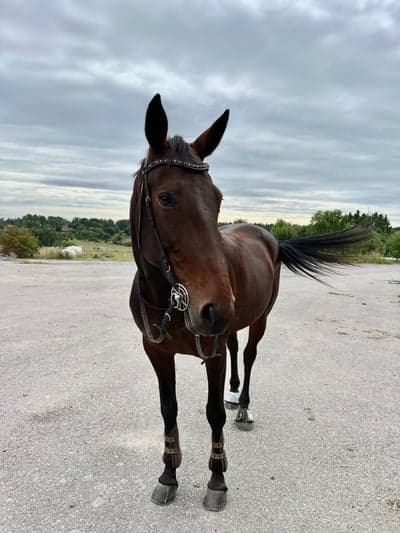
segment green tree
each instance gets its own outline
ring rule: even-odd
[[[387,255],[394,257],[398,259],[400,258],[400,231],[395,231],[388,239],[386,245]]]
[[[128,236],[131,234],[130,223],[129,219],[120,219],[122,220],[118,220],[115,224],[118,230]]]
[[[386,235],[390,235],[392,231],[392,228],[389,220],[386,214],[384,215],[380,213],[374,212],[373,214],[369,214],[363,213],[361,215],[358,209],[354,214],[350,212],[346,215],[344,215],[345,219],[349,222],[351,226],[366,225],[373,226],[378,233]]]
[[[38,228],[32,229],[32,232],[38,240],[41,246],[54,246],[60,243],[60,236],[52,227],[48,226],[43,226]]]
[[[328,233],[332,233],[344,230],[352,226],[351,222],[349,222],[347,216],[343,214],[341,210],[329,210],[323,211],[319,210],[313,215],[311,219],[311,223],[309,227],[309,233],[312,235],[323,234]]]
[[[272,231],[273,224],[259,223],[255,223],[255,225],[261,227],[266,230],[270,232]]]
[[[48,216],[47,219],[47,224],[53,229],[57,232],[62,232],[63,228],[68,228],[69,224],[69,221],[61,217],[57,216]]]
[[[37,239],[28,228],[21,228],[11,225],[7,225],[0,235],[0,250],[6,255],[14,254],[20,258],[30,258],[38,254],[39,244]]]
[[[299,237],[299,226],[290,223],[282,219],[278,219],[272,227],[272,232],[276,239],[281,240],[286,240],[295,238]]]

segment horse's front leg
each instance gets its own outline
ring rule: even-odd
[[[219,511],[225,508],[227,487],[225,483],[224,473],[227,469],[227,460],[224,448],[223,426],[224,426],[226,419],[223,396],[225,379],[226,365],[226,349],[224,346],[221,356],[211,359],[206,362],[208,385],[207,419],[211,427],[212,433],[211,455],[209,461],[209,468],[212,473],[208,486],[204,502],[206,509],[213,511]]]
[[[160,400],[161,411],[164,422],[164,437],[165,443],[163,457],[163,461],[165,466],[158,483],[152,494],[152,501],[159,505],[165,505],[172,501],[175,497],[178,484],[176,477],[176,469],[180,466],[182,458],[179,441],[179,436],[177,424],[177,406],[175,380],[175,368],[174,353],[168,354],[164,352],[160,352],[157,346],[144,341],[143,345],[157,375],[159,384]]]

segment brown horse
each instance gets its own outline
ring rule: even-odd
[[[370,238],[370,229],[354,229],[334,234],[279,242],[269,233],[259,227],[247,224],[236,224],[218,228],[217,221],[222,195],[211,179],[204,159],[218,146],[226,127],[229,114],[228,110],[192,143],[188,144],[180,137],[167,138],[168,122],[158,94],[148,105],[145,122],[145,132],[149,145],[148,154],[136,175],[131,203],[132,246],[138,269],[131,292],[130,305],[135,320],[143,335],[143,346],[158,377],[161,408],[165,426],[164,470],[152,495],[152,501],[161,505],[169,503],[175,496],[177,487],[176,471],[182,459],[177,423],[177,403],[175,389],[175,353],[184,353],[200,357],[206,365],[208,384],[207,418],[212,430],[210,464],[211,476],[204,501],[206,509],[217,511],[225,508],[227,487],[224,479],[227,463],[224,447],[223,427],[225,423],[224,392],[227,346],[231,356],[230,390],[226,398],[228,406],[238,408],[236,422],[240,429],[252,428],[253,419],[249,411],[249,388],[251,371],[257,352],[257,345],[265,332],[267,316],[277,299],[281,262],[293,271],[315,277],[330,265],[346,262],[335,250]],[[237,366],[238,345],[236,331],[249,326],[249,339],[244,351],[244,380],[241,392]]]

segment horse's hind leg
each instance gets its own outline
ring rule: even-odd
[[[257,346],[264,334],[266,327],[267,312],[250,326],[248,342],[244,351],[244,377],[243,386],[239,400],[239,407],[235,421],[238,428],[244,430],[248,430],[252,429],[252,425],[254,420],[248,408],[250,401],[249,391],[251,372],[257,353]]]
[[[175,367],[174,354],[157,353],[157,348],[153,346],[148,346],[144,344],[145,350],[153,366],[158,378],[159,383],[160,401],[161,411],[165,427],[164,434],[165,448],[164,446],[163,461],[165,466],[164,470],[159,479],[159,483],[155,488],[152,494],[152,501],[159,505],[165,505],[172,501],[175,497],[178,484],[176,477],[176,469],[180,466],[182,458],[179,441],[179,436],[177,424],[177,406],[175,380]]]
[[[240,382],[238,372],[238,343],[237,332],[230,334],[227,340],[227,346],[230,354],[231,368],[230,386],[230,390],[226,392],[225,397],[225,404],[226,408],[231,409],[237,409],[239,402],[239,390]]]

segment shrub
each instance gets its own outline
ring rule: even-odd
[[[37,238],[28,229],[11,225],[5,227],[0,236],[0,250],[6,255],[14,254],[20,258],[31,258],[38,254],[39,244]]]
[[[281,240],[285,240],[297,238],[303,236],[304,232],[304,228],[295,224],[292,224],[281,219],[278,219],[272,227],[272,232],[276,239]]]
[[[396,231],[389,237],[386,244],[387,254],[395,258],[400,258],[400,231]]]
[[[119,232],[115,234],[111,237],[111,242],[114,244],[122,244],[124,236],[123,233]]]
[[[386,247],[385,244],[385,239],[384,235],[380,234],[381,233],[374,232],[371,238],[366,241],[360,243],[352,246],[352,249],[355,253],[368,254],[371,252],[378,254],[384,255]]]

